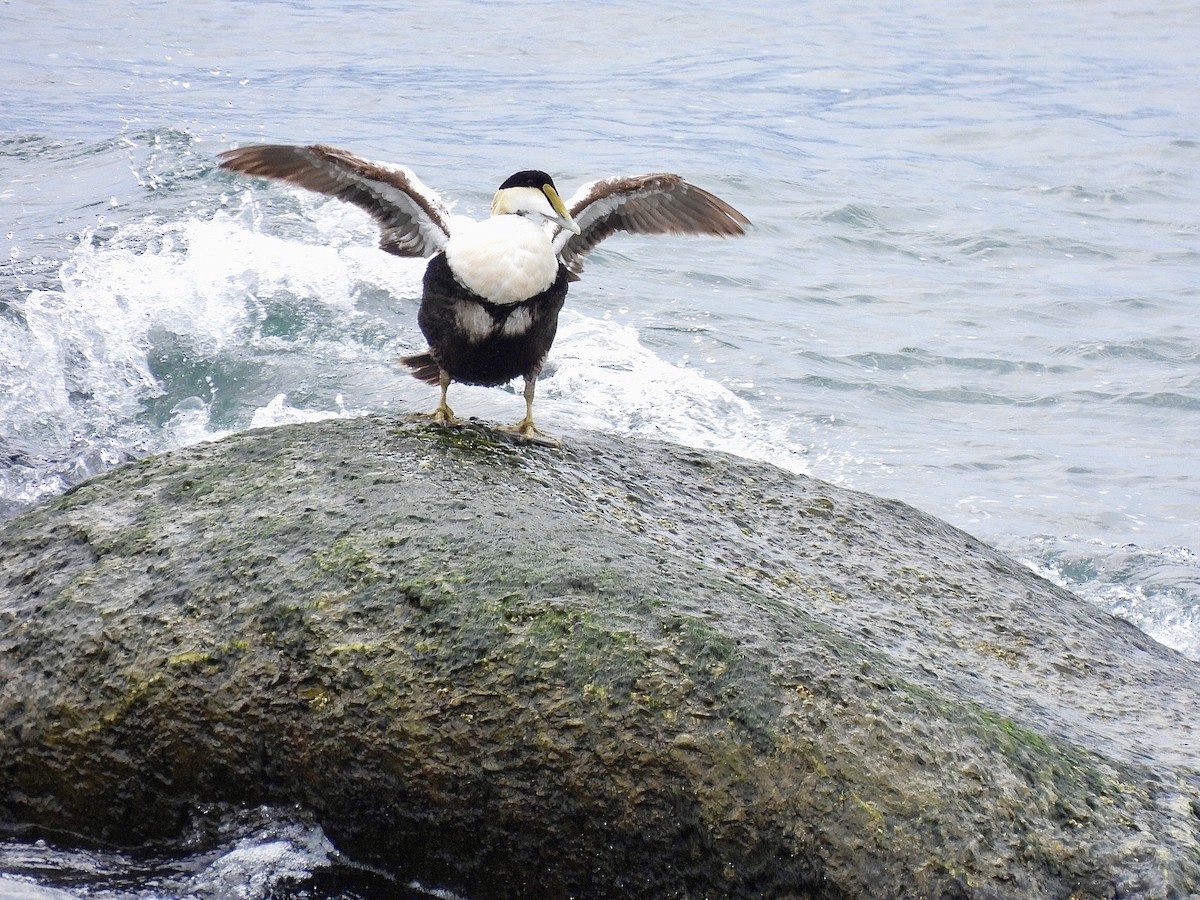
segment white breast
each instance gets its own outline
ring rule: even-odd
[[[496,304],[511,304],[523,301],[547,289],[555,280],[559,263],[545,230],[530,220],[518,215],[500,215],[472,224],[457,232],[449,240],[445,249],[445,258],[456,279],[470,291]]]

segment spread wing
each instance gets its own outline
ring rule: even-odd
[[[607,178],[584,185],[567,202],[569,212],[581,231],[578,236],[561,228],[553,238],[554,247],[570,271],[577,275],[582,270],[584,257],[602,240],[617,231],[644,234],[686,233],[730,236],[743,234],[749,220],[730,205],[709,192],[690,184],[676,174],[658,173],[638,176]]]
[[[438,196],[405,167],[393,167],[367,161],[345,151],[327,146],[253,145],[219,153],[222,168],[247,175],[284,181],[355,204],[370,214],[381,227],[380,248],[402,257],[427,257],[443,248],[450,236],[450,213]]]

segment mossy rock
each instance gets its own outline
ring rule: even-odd
[[[301,803],[350,856],[474,897],[1174,897],[1200,891],[1199,667],[944,523],[904,506],[722,454],[586,434],[567,435],[565,451],[516,446],[479,427],[437,429],[372,417],[254,431],[123,466],[3,525],[0,541],[0,818],[126,844],[170,838],[200,805]]]

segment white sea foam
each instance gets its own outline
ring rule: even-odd
[[[356,299],[367,291],[414,291],[420,271],[365,246],[331,247],[300,242],[260,232],[255,204],[246,202],[233,211],[171,223],[148,221],[86,233],[59,270],[58,287],[32,290],[19,299],[18,318],[0,318],[0,420],[11,463],[0,471],[0,503],[9,508],[38,500],[127,457],[220,437],[233,428],[347,413],[344,405],[332,404],[317,414],[278,401],[238,403],[254,411],[241,421],[214,427],[211,417],[219,384],[231,380],[221,369],[250,368],[261,356],[271,361],[321,352],[321,336],[280,337],[263,329],[268,317],[318,315],[340,324],[354,318]],[[180,358],[195,369],[210,369],[199,394],[174,394]],[[325,340],[327,354],[352,367],[354,353],[334,336]],[[287,370],[268,397],[296,389]],[[379,365],[388,369],[394,348],[381,347]],[[151,413],[155,405],[168,410],[164,421]],[[302,380],[312,367],[305,361],[295,379]],[[330,215],[324,225],[336,231],[338,217]]]
[[[250,423],[250,428],[261,428],[289,424],[320,421],[325,419],[351,417],[360,414],[346,409],[342,395],[337,395],[336,400],[337,410],[329,410],[297,408],[289,405],[287,395],[282,393],[276,395],[267,405],[255,410]]]
[[[1095,539],[1088,540],[1070,536],[1061,538],[1038,538],[1012,551],[1027,565],[1039,574],[1137,626],[1158,641],[1200,661],[1200,607],[1194,598],[1200,594],[1200,557],[1189,549],[1180,547],[1143,548],[1132,545],[1114,546]]]
[[[314,871],[331,865],[337,856],[337,852],[322,830],[314,825],[283,819],[272,821],[249,833],[239,836],[210,854],[195,860],[196,870],[181,880],[179,895],[246,900],[269,897],[278,883],[303,879]]]
[[[722,450],[749,458],[770,461],[795,471],[805,471],[804,448],[790,436],[788,423],[764,420],[751,403],[720,382],[691,367],[669,363],[644,346],[635,328],[608,320],[581,315],[565,310],[544,379],[539,384],[539,395],[554,404],[556,415],[569,419],[575,426],[613,433],[666,440],[700,448]]]
[[[35,882],[18,877],[0,874],[0,896],[6,900],[76,900],[77,895],[64,890],[40,885]]]
[[[338,862],[340,857],[323,830],[292,810],[265,807],[230,811],[217,826],[218,838],[201,838],[206,848],[172,859],[156,860],[111,849],[59,847],[42,840],[26,844],[0,840],[0,886],[0,897],[19,897],[23,900],[60,900],[83,897],[117,900],[171,900],[182,896],[202,900],[262,900],[275,895],[278,886],[300,881]],[[73,886],[82,881],[90,886],[78,893]],[[42,882],[47,873],[54,873],[54,884]]]
[[[384,873],[364,868],[343,857],[320,827],[298,808],[262,807],[224,810],[216,819],[203,814],[204,823],[168,857],[158,858],[146,853],[133,855],[115,849],[70,847],[41,840],[26,842],[0,839],[0,898],[11,900],[262,900],[280,897],[337,898],[360,895],[357,891],[329,893],[311,880],[331,868],[353,873],[367,885],[368,896],[434,897],[438,900],[463,900],[458,894],[412,881],[403,886]]]

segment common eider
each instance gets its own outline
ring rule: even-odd
[[[381,249],[402,257],[432,257],[425,271],[418,323],[430,349],[401,360],[417,379],[440,387],[440,400],[435,412],[413,416],[447,424],[457,422],[446,400],[450,382],[490,386],[505,384],[520,375],[524,379],[525,417],[505,430],[532,442],[559,445],[534,426],[533,405],[536,381],[554,338],[569,281],[577,280],[587,253],[617,230],[640,234],[693,233],[725,236],[740,235],[750,220],[721,199],[671,173],[605,178],[584,185],[564,204],[549,174],[538,170],[521,171],[506,179],[494,195],[489,219],[464,225],[454,222],[444,203],[407,168],[373,163],[331,146],[254,145],[220,153],[222,168],[253,176],[284,181],[355,204],[370,214],[381,227]]]

